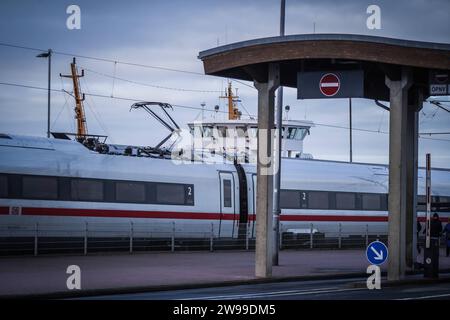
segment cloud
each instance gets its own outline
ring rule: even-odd
[[[79,1],[82,12],[82,30],[70,31],[65,28],[65,8],[71,2],[31,1],[2,1],[0,5],[0,41],[41,48],[149,65],[203,72],[202,62],[197,59],[198,52],[215,46],[260,37],[277,35],[279,26],[279,2],[266,0],[238,1],[135,1],[131,2]],[[317,32],[358,33],[427,41],[450,42],[448,13],[450,9],[450,2],[443,0],[421,1],[377,1],[382,11],[382,30],[374,32],[366,28],[366,8],[373,1],[287,1],[286,33],[313,33],[313,22]],[[218,93],[200,93],[160,89],[114,80],[114,89],[112,79],[98,74],[102,73],[157,86],[203,90],[224,90],[227,79],[164,71],[153,68],[145,68],[78,58],[78,66],[95,71],[87,71],[82,84],[83,91],[102,95],[161,101],[198,108],[203,101],[209,111],[217,104],[225,111],[225,101],[218,98]],[[145,145],[154,144],[167,133],[142,111],[129,112],[131,101],[94,97],[87,97],[86,108],[89,131],[95,133],[108,133],[116,143]],[[45,136],[46,124],[46,91],[0,87],[0,131]],[[36,52],[1,47],[0,52],[0,80],[46,87],[46,60],[35,58]],[[285,104],[291,105],[290,118],[308,119],[319,123],[348,126],[348,109],[346,99],[297,101],[295,89],[285,89]],[[331,128],[317,125],[305,140],[305,151],[319,158],[348,160],[348,130]],[[368,162],[387,162],[388,143],[387,135],[379,133],[365,133],[354,131],[354,160]],[[388,127],[388,113],[375,106],[371,100],[354,99],[354,128],[387,131]],[[53,129],[62,131],[73,131],[73,98],[59,93],[52,93],[52,119],[57,119]],[[438,131],[449,130],[450,118],[446,112],[427,105],[421,117],[421,130]],[[421,139],[420,144],[420,160],[424,152],[432,152],[438,166],[450,167],[450,142]],[[55,54],[53,58],[52,88],[71,90],[70,80],[59,78],[59,73],[68,73],[71,57]],[[234,82],[245,108],[252,114],[256,114],[256,90]],[[181,125],[185,125],[199,114],[200,110],[175,108],[173,115]]]

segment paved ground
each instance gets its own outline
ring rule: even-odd
[[[353,278],[351,279],[308,281],[295,281],[276,283],[255,284],[224,287],[216,287],[196,289],[155,292],[91,297],[86,299],[105,300],[217,300],[221,301],[232,300],[244,301],[249,300],[361,300],[393,299],[398,300],[429,300],[433,299],[446,300],[450,300],[450,278],[446,278],[447,281],[443,283],[421,284],[407,285],[392,287],[383,287],[383,281],[386,279],[382,279],[382,288],[379,290],[369,290],[361,286],[356,287],[352,284],[356,282],[361,283],[366,280],[362,278]],[[423,278],[415,276],[410,278]]]
[[[81,282],[82,290],[112,289],[121,289],[139,287],[152,287],[206,283],[216,283],[254,279],[254,252],[235,252],[198,252],[126,254],[84,256],[52,256],[0,258],[0,296],[30,294],[41,294],[59,292],[63,293],[68,291],[66,284],[67,277],[66,270],[69,265],[78,265],[81,269]],[[357,273],[364,273],[368,265],[364,250],[324,250],[306,251],[281,251],[280,256],[280,266],[274,267],[273,276],[278,278],[287,277]],[[441,255],[441,268],[450,268],[450,258],[446,258]]]

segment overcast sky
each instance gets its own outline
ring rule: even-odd
[[[202,63],[197,57],[199,51],[225,44],[261,37],[276,36],[279,31],[279,0],[229,1],[206,0],[202,1],[41,1],[1,0],[0,5],[0,42],[35,48],[52,49],[58,52],[74,54],[203,73]],[[354,33],[435,42],[450,43],[450,0],[354,1],[286,0],[286,34],[321,33]],[[226,79],[78,58],[78,66],[87,70],[81,82],[83,92],[138,100],[161,101],[173,104],[199,108],[202,101],[210,111],[217,103],[225,111],[225,102],[217,97],[226,85]],[[348,126],[348,103],[346,99],[315,100],[297,100],[295,89],[285,89],[285,103],[291,106],[290,119],[309,119],[317,123],[305,141],[305,151],[320,159],[348,160],[349,147],[348,130],[330,128],[319,124]],[[89,133],[108,134],[110,143],[153,145],[168,133],[142,110],[129,112],[132,102],[110,98],[88,97],[85,103]],[[0,132],[19,134],[46,136],[47,93],[41,90],[18,88],[0,85]],[[0,46],[0,81],[40,87],[47,87],[47,60],[35,58],[35,51]],[[354,161],[384,163],[388,161],[388,135],[381,133],[366,133],[354,131]],[[354,127],[384,132],[388,130],[388,113],[369,100],[354,98],[353,107]],[[52,131],[74,131],[73,99],[65,93],[52,92]],[[433,165],[450,168],[450,135],[433,135],[432,139],[420,139],[419,159],[422,165],[426,152],[431,152]],[[420,132],[450,131],[450,114],[426,102],[420,116]],[[52,88],[72,91],[70,80],[60,78],[59,73],[70,73],[71,55],[54,54],[52,66]],[[234,82],[242,101],[241,112],[256,114],[256,89]],[[67,30],[66,25],[66,7],[75,3],[81,7],[81,30]],[[372,3],[381,7],[381,30],[370,30],[366,28],[367,8]],[[182,125],[199,117],[199,110],[175,108],[173,116]],[[150,85],[145,86],[107,77],[113,76]],[[157,86],[177,89],[202,90],[206,92],[162,89]],[[205,112],[206,117],[211,117],[213,113]]]

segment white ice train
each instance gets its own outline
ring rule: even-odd
[[[243,229],[254,235],[255,221],[256,169],[254,165],[228,163],[214,164],[190,163],[179,165],[170,160],[96,152],[73,140],[21,136],[1,134],[0,139],[0,225],[32,225],[36,223],[64,226],[66,231],[75,230],[87,222],[91,236],[102,235],[102,225],[113,223],[151,226],[155,230],[168,231],[174,221],[177,231],[190,236],[200,236],[202,232],[210,232],[212,223],[216,237],[236,237]],[[315,230],[326,233],[333,230],[340,222],[345,233],[365,233],[368,225],[371,233],[387,232],[387,213],[388,167],[383,165],[350,163],[285,157],[282,161],[281,196],[282,216],[282,230],[309,228],[312,222]],[[441,218],[446,220],[450,214],[448,207],[450,200],[450,169],[432,169],[433,210],[439,211]],[[423,169],[419,169],[418,178],[419,202],[423,202],[425,174]],[[423,219],[423,208],[419,208],[419,219]],[[62,231],[59,236],[68,235]]]

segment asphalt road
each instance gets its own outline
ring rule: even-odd
[[[365,282],[365,278],[358,279],[323,280],[317,281],[301,281],[283,282],[207,288],[167,291],[163,291],[143,293],[114,295],[91,297],[86,299],[115,300],[225,300],[375,300],[379,299],[398,300],[424,300],[441,299],[450,300],[450,282],[437,283],[431,284],[416,284],[404,285],[393,287],[383,287],[383,278],[380,290],[368,290],[367,288],[355,287],[354,284],[358,282]]]

